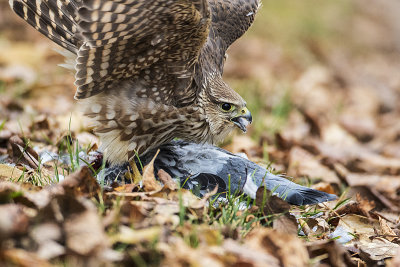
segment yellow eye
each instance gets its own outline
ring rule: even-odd
[[[234,106],[228,103],[222,103],[220,106],[223,111],[228,112],[233,110]]]

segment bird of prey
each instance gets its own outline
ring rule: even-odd
[[[244,99],[223,81],[222,76],[226,53],[229,46],[246,32],[252,23],[260,4],[260,0],[9,0],[13,10],[37,30],[68,51],[68,64],[75,72],[77,90],[75,96],[99,137],[101,142],[100,150],[104,152],[108,161],[115,164],[125,162],[136,154],[142,155],[151,150],[176,138],[198,143],[220,143],[236,126],[244,132],[253,119]]]

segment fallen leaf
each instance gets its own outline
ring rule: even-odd
[[[158,177],[161,181],[168,189],[173,191],[178,189],[177,183],[174,181],[168,173],[161,169],[160,168],[157,175]]]
[[[358,266],[356,262],[352,260],[349,253],[342,246],[338,245],[338,243],[333,240],[326,241],[317,241],[307,244],[307,248],[309,253],[310,258],[314,261],[316,265],[319,264],[322,266],[333,266],[337,267],[341,266],[356,267]]]
[[[0,241],[4,241],[6,238],[13,237],[16,235],[21,235],[27,233],[30,221],[28,214],[24,210],[22,205],[12,204],[6,204],[4,205],[0,205],[0,214],[3,214],[0,217]]]
[[[129,227],[121,225],[119,228],[119,232],[111,237],[111,240],[113,243],[120,242],[128,244],[136,244],[142,242],[152,242],[159,238],[159,237],[161,233],[161,228],[159,227],[147,227],[149,228],[135,230]]]
[[[374,264],[385,259],[391,258],[395,257],[397,252],[400,248],[399,244],[392,243],[385,239],[381,238],[375,238],[369,242],[359,242],[358,246],[360,250],[360,257],[368,264]]]
[[[73,194],[77,196],[81,196],[83,195],[88,197],[97,196],[100,191],[100,186],[97,181],[93,176],[89,167],[85,166],[65,178],[60,184],[68,194]]]
[[[296,218],[293,215],[289,214],[283,214],[285,215],[275,216],[277,217],[273,219],[273,229],[274,229],[280,232],[290,234],[297,236],[298,232],[298,226]]]
[[[159,152],[158,150],[157,152],[153,158],[148,165],[145,166],[143,170],[143,185],[144,189],[146,192],[153,191],[158,191],[162,189],[162,187],[156,179],[154,175],[154,162]]]
[[[38,154],[25,142],[18,136],[12,136],[9,141],[11,145],[12,149],[12,157],[14,161],[18,164],[23,164],[27,165],[31,168],[36,169],[38,168],[39,164],[38,160],[39,158]]]
[[[235,261],[238,263],[236,266],[252,266],[256,267],[269,266],[273,267],[276,266],[281,266],[278,259],[274,257],[274,255],[262,250],[262,248],[255,249],[250,246],[243,245],[230,239],[229,239],[224,242],[222,246],[228,255],[232,255],[236,257]],[[231,262],[231,267],[233,264]]]
[[[309,259],[308,253],[303,242],[294,235],[285,233],[275,230],[264,228],[255,228],[248,234],[244,242],[244,244],[255,250],[259,250],[267,252],[268,254],[273,255],[277,258],[282,266],[307,266]]]
[[[26,173],[14,166],[12,166],[4,164],[0,164],[0,180],[9,181],[17,181],[26,182],[28,178],[28,176]]]
[[[397,251],[397,253],[395,257],[391,260],[389,260],[386,262],[388,267],[396,267],[400,266],[400,247]]]
[[[60,226],[55,223],[45,223],[37,225],[31,232],[30,235],[39,247],[37,251],[38,256],[44,259],[52,259],[65,254],[66,253],[65,246],[61,245],[62,241],[62,234]]]
[[[37,255],[35,253],[29,252],[25,250],[19,249],[5,249],[0,251],[0,265],[5,266],[10,266],[33,267],[48,267],[52,266],[49,262],[41,258]]]
[[[257,206],[262,208],[265,215],[266,214],[267,215],[283,213],[288,213],[290,208],[290,204],[275,195],[271,195],[273,194],[267,189],[263,186],[261,186],[257,189],[256,194],[256,204]]]
[[[379,218],[379,223],[380,227],[378,231],[379,231],[379,234],[383,236],[386,239],[391,242],[397,238],[397,239],[400,238],[400,236],[395,233],[389,226],[385,220],[380,217]]]
[[[66,247],[79,255],[101,254],[103,250],[107,249],[108,244],[108,240],[105,235],[103,227],[99,217],[95,209],[91,208],[93,209],[88,209],[82,212],[67,214],[68,217],[65,218],[64,227],[66,238]]]
[[[370,212],[371,211],[373,207],[369,206],[370,204],[368,206],[360,204],[360,202],[356,201],[349,201],[344,205],[334,211],[334,214],[338,216],[347,214],[360,215],[366,217],[371,217]],[[368,203],[370,203],[369,200]]]
[[[379,224],[377,220],[371,219],[368,218],[363,216],[352,214],[348,214],[340,218],[339,226],[341,226],[345,228],[351,233],[356,236],[361,240],[369,240],[369,237],[375,235],[374,228],[379,227]]]
[[[400,176],[381,175],[377,174],[355,173],[348,173],[345,178],[348,184],[353,187],[360,186],[367,186],[371,187],[375,190],[383,192],[387,192],[390,194],[395,194],[395,190],[400,187]]]
[[[324,192],[331,194],[335,194],[337,193],[334,189],[331,184],[324,182],[319,182],[321,183],[313,184],[311,188]]]
[[[335,173],[327,167],[321,164],[319,160],[313,155],[307,151],[299,147],[293,147],[290,151],[289,157],[289,162],[288,175],[290,176],[297,177],[306,176],[314,179],[318,178],[325,182],[333,184],[340,184],[340,180]]]
[[[377,191],[374,187],[368,186],[352,186],[349,191],[347,195],[350,196],[355,196],[359,195],[363,196],[364,199],[368,199],[369,201],[373,201],[375,206],[375,210],[381,211],[382,210],[387,209],[395,212],[399,212],[400,208],[393,203],[383,195]]]

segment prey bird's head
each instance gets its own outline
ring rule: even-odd
[[[248,125],[252,122],[252,116],[250,112],[246,107],[246,103],[243,98],[225,83],[219,75],[208,80],[205,92],[206,94],[203,106],[205,110],[211,133],[213,136],[213,143],[220,143],[233,129],[237,127],[245,133]]]

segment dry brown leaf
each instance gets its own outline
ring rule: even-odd
[[[258,150],[258,146],[256,144],[249,136],[243,135],[234,135],[231,142],[228,146],[224,147],[227,150],[233,153],[244,153],[249,157],[256,156]]]
[[[288,213],[290,208],[290,204],[275,195],[271,195],[273,194],[267,189],[263,186],[262,186],[257,189],[256,196],[256,204],[257,206],[262,208],[265,215],[266,214],[267,215],[283,213]]]
[[[272,217],[273,228],[281,232],[291,234],[297,235],[297,230],[298,228],[296,219],[293,215],[289,214],[290,204],[275,195],[271,195],[271,193],[268,189],[267,191],[263,185],[257,189],[256,196],[256,205],[262,208],[264,215],[277,215]]]
[[[100,186],[97,181],[93,176],[89,167],[85,166],[65,178],[60,184],[68,194],[73,194],[77,196],[81,196],[83,195],[88,197],[97,196],[100,191]]]
[[[364,153],[359,156],[361,160],[357,162],[356,167],[366,172],[373,173],[377,173],[393,175],[400,175],[400,159],[396,158],[385,157],[381,155],[374,153]]]
[[[364,198],[359,194],[357,194],[356,197],[358,204],[359,202],[360,207],[363,211],[366,216],[368,217],[369,212],[373,210],[376,206],[374,201],[369,201],[368,199]]]
[[[28,177],[28,176],[26,173],[14,166],[15,167],[8,165],[4,164],[0,164],[0,180],[7,181],[19,181],[23,182],[27,181]]]
[[[274,229],[280,232],[297,236],[298,232],[298,226],[296,218],[293,215],[289,214],[285,214],[283,215],[277,216],[277,217],[273,219],[273,229]]]
[[[166,187],[170,190],[174,191],[178,189],[178,185],[177,184],[172,178],[169,174],[162,169],[160,169],[157,175],[158,177],[164,185]]]
[[[218,184],[213,190],[207,193],[200,199],[198,199],[198,201],[194,203],[190,206],[188,206],[192,209],[198,210],[203,208],[205,207],[207,203],[210,198],[211,197],[215,195],[218,191]]]
[[[322,182],[315,184],[311,187],[314,189],[325,192],[331,194],[336,194],[336,193],[331,184],[325,182]]]
[[[386,197],[375,189],[374,187],[368,186],[363,186],[359,185],[361,186],[354,186],[350,187],[350,189],[348,193],[348,197],[349,196],[359,195],[358,194],[364,198],[362,199],[366,199],[370,201],[373,201],[375,206],[375,210],[381,211],[382,210],[386,209],[390,210],[394,212],[399,212],[400,208],[400,207],[396,205]]]
[[[390,258],[394,257],[400,247],[399,245],[382,238],[375,238],[369,242],[365,241],[361,241],[358,245],[360,252],[360,256],[366,263],[370,265],[374,264],[379,261]]]
[[[31,126],[31,131],[44,130],[48,130],[50,126],[50,124],[48,120],[48,116],[44,115],[46,114],[42,114],[35,117]]]
[[[388,267],[396,267],[400,266],[400,248],[399,248],[396,255],[393,259],[386,262]]]
[[[309,229],[310,233],[308,236],[308,238],[313,238],[316,234],[317,239],[320,239],[324,237],[323,235],[325,234],[325,235],[329,233],[330,226],[327,222],[327,221],[321,218],[307,218],[307,221],[305,222],[310,230]],[[301,221],[299,218],[299,222]]]
[[[53,223],[44,223],[38,225],[31,231],[30,235],[35,242],[39,247],[37,251],[38,256],[44,259],[51,259],[65,254],[66,250],[64,246],[60,244],[62,241],[62,231],[60,225]]]
[[[153,242],[158,239],[161,233],[161,228],[159,227],[147,227],[149,228],[135,230],[129,227],[121,225],[119,228],[119,232],[111,237],[111,240],[113,243],[120,242],[128,244],[137,244],[141,242]]]
[[[0,200],[4,203],[8,203],[10,202],[15,203],[19,203],[26,206],[34,209],[37,205],[34,198],[30,197],[37,194],[36,192],[41,188],[37,187],[29,183],[19,184],[14,183],[10,182],[0,182]],[[33,191],[35,193],[29,193]],[[41,192],[43,191],[38,191]]]
[[[307,248],[311,259],[316,262],[315,265],[320,264],[322,266],[332,266],[339,267],[343,266],[354,267],[360,266],[353,260],[352,260],[348,252],[344,248],[343,246],[339,245],[336,241],[332,240],[326,241],[318,241],[312,242],[307,244]]]
[[[172,201],[168,201],[170,202],[158,203],[154,208],[154,214],[152,218],[150,219],[153,221],[158,225],[167,225],[173,228],[173,229],[177,227],[180,223],[180,219],[178,215],[180,210],[180,208],[179,203]]]
[[[196,249],[192,248],[180,238],[174,237],[169,237],[169,244],[163,243],[159,243],[157,246],[159,250],[163,252],[164,258],[161,265],[164,266],[205,266],[203,267],[210,266],[221,267],[226,266],[225,261],[232,264],[236,261],[230,257],[225,257],[223,250],[213,246],[211,247],[199,247]]]
[[[349,201],[344,205],[334,211],[334,214],[337,215],[341,215],[350,214],[359,215],[367,217],[369,217],[371,216],[369,212],[370,212],[372,208],[370,208],[370,206],[372,204],[367,205],[369,206],[365,205],[364,206],[357,201]],[[364,200],[364,202],[362,203],[371,203],[368,201]]]
[[[395,233],[392,228],[389,227],[386,220],[385,220],[380,217],[379,218],[379,223],[380,227],[378,230],[379,234],[383,236],[386,239],[391,242],[397,238],[400,238],[400,236]]]
[[[168,192],[162,191],[160,193],[156,193],[153,197],[159,197],[174,201],[175,203],[179,203],[181,201],[183,206],[185,207],[200,208],[204,206],[204,204],[202,200],[198,197],[188,190],[184,189],[180,189],[177,191],[172,191]]]
[[[305,115],[305,111],[301,112],[296,110],[289,114],[288,122],[287,123],[280,133],[277,134],[278,146],[283,149],[290,149],[294,144],[303,142],[310,137],[310,133],[314,132],[319,133],[319,127],[317,123],[311,123],[308,121],[306,121]]]
[[[159,191],[163,188],[162,187],[160,184],[156,179],[154,175],[154,162],[159,152],[158,150],[157,152],[149,164],[144,167],[143,172],[143,185],[144,189],[146,192],[153,191]]]
[[[11,155],[13,159],[17,164],[21,164],[29,166],[30,168],[37,169],[39,165],[38,161],[39,157],[37,153],[25,142],[18,136],[12,136],[9,141],[11,145],[12,149],[12,155]]]
[[[146,218],[150,217],[155,206],[155,203],[148,201],[126,201],[128,202],[123,203],[120,210],[118,216],[122,217],[120,218],[121,222],[127,225],[129,225],[132,223],[139,223],[141,222]]]
[[[379,226],[379,224],[377,220],[368,218],[363,216],[352,214],[348,214],[340,218],[339,226],[341,226],[345,228],[350,232],[355,235],[361,240],[370,240],[369,238],[375,234],[374,228],[380,227]]]
[[[358,147],[359,143],[355,137],[350,134],[338,124],[336,123],[332,123],[324,127],[322,127],[321,136],[322,142],[323,142],[329,145],[335,146],[339,148],[346,147]]]
[[[319,115],[327,113],[330,110],[334,108],[333,104],[337,101],[340,101],[341,96],[338,94],[334,94],[328,85],[332,83],[333,76],[331,70],[323,66],[318,66],[314,65],[305,70],[294,84],[294,90],[292,96],[292,100],[295,104],[299,106],[306,107],[309,113]]]
[[[108,245],[108,240],[104,232],[103,226],[97,213],[93,207],[91,208],[79,213],[65,214],[68,216],[65,220],[64,225],[64,229],[66,237],[66,244],[67,248],[71,250],[80,255],[100,254]]]
[[[368,186],[372,187],[376,190],[383,192],[386,192],[390,194],[395,194],[396,188],[400,187],[400,175],[395,176],[387,175],[372,174],[362,173],[348,173],[345,178],[348,184],[353,187],[362,185],[363,186]]]
[[[341,219],[339,224],[334,233],[329,237],[340,237],[341,242],[346,242],[345,247],[352,247],[354,246],[360,250],[360,255],[363,260],[368,263],[375,262],[388,258],[393,257],[396,251],[399,247],[399,245],[392,243],[387,240],[382,238],[376,237],[375,229],[380,229],[380,223],[376,220],[369,219],[365,217],[357,215],[344,215]],[[341,232],[343,235],[346,231],[357,237],[357,239],[353,239],[350,243],[348,238],[346,241],[343,236],[337,236],[340,232],[339,229],[345,229]]]
[[[12,204],[5,204],[0,206],[0,241],[4,241],[5,239],[13,236],[18,235],[26,234],[30,223],[30,219],[28,215],[25,211],[22,205]]]
[[[140,185],[141,181],[142,181],[143,177],[139,170],[137,165],[134,159],[133,159],[129,161],[129,164],[130,168],[128,172],[126,172],[125,176],[127,180],[133,181],[133,184]],[[131,171],[133,172],[130,172]]]
[[[52,266],[49,262],[41,258],[35,253],[29,252],[25,250],[19,249],[6,249],[0,251],[0,265],[3,266],[9,266],[32,267],[48,267]]]
[[[277,266],[281,266],[278,259],[274,257],[274,255],[260,249],[255,249],[250,246],[243,245],[230,239],[227,239],[222,246],[226,254],[234,256],[236,258],[230,262],[225,259],[225,263],[227,263],[233,266],[235,261],[236,266],[252,266],[257,267],[270,266],[272,267]]]
[[[278,258],[282,266],[307,266],[309,259],[308,253],[306,249],[304,244],[297,236],[289,234],[266,228],[255,228],[249,233],[244,242],[244,244],[251,248],[255,250],[259,250],[264,251],[271,255],[273,255]]]
[[[134,183],[130,184],[126,184],[119,186],[113,189],[117,192],[122,193],[131,193],[135,190],[139,189],[139,188],[138,184]]]
[[[135,198],[139,197],[143,198],[144,197],[152,196],[160,192],[160,191],[139,192],[134,192],[130,193],[124,192],[118,192],[112,191],[114,192],[108,192],[107,191],[106,196],[122,197],[126,199],[124,200],[131,200]]]
[[[370,141],[375,136],[377,128],[376,122],[373,117],[367,116],[364,114],[356,114],[346,113],[342,115],[340,121],[341,125],[350,133],[355,136],[362,142]]]
[[[340,180],[335,173],[325,166],[321,164],[319,160],[313,155],[307,151],[299,147],[293,147],[290,152],[289,157],[289,161],[288,176],[298,177],[305,176],[312,178],[318,178],[327,183],[340,184]]]

